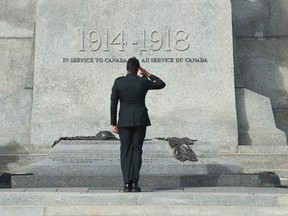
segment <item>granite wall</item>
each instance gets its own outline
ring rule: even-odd
[[[270,98],[276,124],[277,127],[288,134],[288,51],[288,27],[287,23],[288,19],[288,0],[232,0],[234,40],[235,46],[234,52],[235,58],[235,76],[236,88],[245,88],[264,96]]]
[[[232,4],[235,45],[235,80],[237,88],[245,88],[262,95],[270,98],[277,127],[288,134],[288,59],[288,25],[286,24],[288,20],[288,1],[284,0],[231,0]],[[0,153],[29,153],[32,99],[33,86],[34,54],[34,43],[33,39],[36,9],[37,0],[10,0],[0,2],[0,63],[1,61],[0,74],[1,78],[0,83]]]
[[[34,28],[36,9],[36,0],[9,0],[9,1],[0,1],[0,64],[1,62],[0,71],[0,153],[6,153],[10,154],[21,153],[25,153],[29,152],[30,140],[30,133],[33,85],[33,67],[34,62],[33,58],[34,54],[33,41]]]

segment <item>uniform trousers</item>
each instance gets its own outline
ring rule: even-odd
[[[126,184],[132,182],[138,183],[139,177],[139,173],[141,168],[142,162],[142,155],[143,151],[142,148],[146,133],[146,126],[135,126],[131,127],[120,127],[119,130],[120,141],[121,143],[120,150],[121,154],[120,156],[121,164],[121,168],[123,176],[124,183]]]

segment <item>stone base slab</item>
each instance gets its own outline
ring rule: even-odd
[[[232,174],[214,175],[209,175],[144,175],[140,178],[139,183],[141,186],[155,189],[160,188],[167,188],[192,187],[257,187],[261,186],[270,187],[281,186],[281,184],[278,176],[255,174]],[[113,175],[107,176],[103,175],[99,176],[52,176],[18,175],[16,176],[12,176],[12,188],[39,188],[46,187],[44,188],[67,187],[85,187],[112,188],[121,188],[123,185],[122,175],[111,176]]]
[[[100,187],[108,187],[121,186],[123,182],[119,156],[120,156],[120,144],[119,140],[108,141],[86,140],[64,140],[53,147],[50,151],[46,159],[29,165],[18,171],[17,174],[33,174],[33,176],[13,176],[14,187],[81,187],[85,186]],[[198,142],[191,147],[198,157],[198,162],[193,162],[189,161],[181,162],[173,157],[173,150],[167,141],[151,140],[145,140],[143,147],[143,161],[140,174],[141,183],[146,186],[157,187],[201,186],[231,186],[235,185],[244,186],[257,184],[245,179],[232,177],[226,178],[222,176],[228,176],[243,173],[243,165],[222,159],[217,146],[207,143]],[[194,179],[190,176],[201,176]]]

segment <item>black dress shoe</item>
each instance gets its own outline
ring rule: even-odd
[[[131,192],[141,192],[141,188],[139,187],[137,183],[132,183],[131,190]]]
[[[131,192],[131,184],[129,183],[125,184],[124,187],[123,192]]]

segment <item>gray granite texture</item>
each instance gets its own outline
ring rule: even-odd
[[[206,215],[237,216],[256,215],[269,216],[273,215],[286,216],[288,211],[287,202],[287,193],[282,193],[276,189],[272,190],[261,189],[255,188],[247,190],[246,188],[234,188],[230,189],[224,188],[217,189],[213,188],[203,188],[199,191],[194,188],[184,188],[184,190],[172,191],[157,191],[141,193],[127,194],[115,192],[82,193],[66,193],[57,192],[49,193],[42,192],[34,193],[29,192],[19,193],[12,193],[9,191],[1,191],[1,196],[0,201],[4,200],[3,206],[0,206],[0,211],[8,215],[17,215],[21,212],[23,216],[29,215],[46,216],[65,215],[74,216],[78,215],[89,216],[121,215],[134,216],[140,216],[145,215],[150,216],[154,216],[155,212],[160,216],[189,216]],[[16,198],[16,202],[11,201]]]
[[[34,28],[36,17],[36,8],[37,0],[12,0],[6,1],[8,0],[2,0],[0,3],[0,37],[11,38],[22,38],[26,37],[32,38],[34,33]]]
[[[61,136],[93,135],[100,130],[110,129],[109,120],[109,106],[110,94],[114,79],[127,73],[125,63],[110,63],[114,59],[126,59],[133,56],[140,58],[143,67],[159,76],[166,82],[167,86],[164,90],[151,92],[147,95],[147,105],[153,125],[148,129],[147,137],[152,138],[162,136],[185,136],[221,146],[223,150],[228,151],[237,147],[237,127],[234,84],[231,4],[229,0],[198,1],[193,0],[177,2],[172,0],[158,1],[112,1],[88,0],[84,3],[76,0],[38,0],[35,41],[35,68],[32,115],[32,145],[40,147],[50,145]],[[93,63],[75,62],[78,58],[93,58]],[[189,62],[190,58],[203,58],[202,63]],[[164,59],[173,58],[173,62],[158,62]],[[183,58],[183,62],[176,62],[176,58]],[[97,62],[97,58],[102,58],[103,62]],[[108,34],[108,49],[107,46],[107,32]]]
[[[31,173],[42,176],[51,175],[93,175],[112,175],[121,174],[119,157],[120,153],[120,141],[62,141],[50,150],[47,159],[31,164],[20,172]],[[167,141],[152,140],[144,142],[143,151],[143,160],[142,173],[150,175],[162,175],[177,174],[181,175],[188,174],[211,174],[238,173],[242,171],[243,167],[239,164],[234,164],[221,159],[218,149],[214,145],[203,143],[199,143],[191,146],[192,150],[195,150],[196,155],[199,155],[199,162],[181,162],[173,158],[173,151]]]
[[[286,164],[288,163],[288,146],[275,146],[271,145],[261,146],[255,146],[239,146],[238,153],[233,153],[223,154],[223,157],[229,160],[233,161],[237,163],[241,163],[244,167],[245,173],[256,173],[260,172],[267,171],[275,172],[280,178],[283,185],[288,185],[288,172]]]
[[[237,39],[237,51],[236,51],[238,58],[239,69],[241,73],[241,77],[246,86],[244,87],[270,98],[273,108],[288,108],[288,75],[287,68],[288,66],[287,61],[288,55],[287,51],[288,43],[288,38],[279,38],[274,40],[264,40],[242,39]]]
[[[25,153],[29,152],[31,119],[32,99],[32,90],[31,88],[33,76],[33,43],[32,39],[6,39],[0,38],[0,48],[1,52],[0,59],[1,64],[0,71],[1,80],[0,83],[0,153]]]
[[[242,0],[232,0],[233,18],[233,22],[235,26],[234,29],[234,34],[239,37],[243,36],[258,37],[268,36],[271,35],[270,11],[270,6],[269,2],[274,2],[267,0],[248,1]]]
[[[259,0],[255,1],[239,0],[232,0],[233,21],[234,25],[234,34],[238,37],[253,37],[257,38],[266,37],[282,37],[288,35],[288,28],[286,24],[288,18],[287,14],[288,6],[288,2],[285,0]]]
[[[237,112],[238,116],[239,144],[242,145],[265,145],[274,146],[281,145],[286,146],[287,144],[286,134],[282,131],[276,127],[270,99],[262,95],[256,93],[250,90],[243,88],[236,88],[237,102]]]
[[[274,110],[274,115],[277,127],[283,131],[285,131],[287,136],[287,141],[288,139],[288,109],[283,109],[279,108],[281,109],[274,109],[273,112]]]
[[[119,157],[120,153],[120,141],[64,141],[59,143],[50,150],[47,159],[33,163],[17,171],[17,173],[32,173],[34,176],[15,176],[14,179],[13,187],[40,187],[44,185],[47,187],[72,186],[92,186],[99,187],[103,186],[110,187],[114,185],[122,186],[122,176]],[[203,181],[212,186],[217,185],[229,185],[233,184],[232,179],[238,179],[232,176],[243,172],[243,167],[241,164],[232,162],[221,158],[217,147],[210,144],[200,142],[190,146],[195,152],[198,157],[198,162],[192,162],[189,161],[183,162],[176,160],[173,156],[173,151],[167,141],[151,140],[144,142],[143,162],[141,170],[141,182],[145,185],[154,185],[154,187],[172,187],[183,185],[191,186],[192,185],[202,185]],[[194,181],[190,177],[194,175],[203,176]],[[234,182],[245,182],[241,185],[247,185],[244,178]],[[210,177],[205,178],[205,175]],[[224,178],[231,175],[231,177]]]
[[[120,161],[117,159],[72,159],[70,158],[66,160],[58,159],[61,161],[48,159],[30,165],[23,170],[27,173],[33,173],[36,175],[90,175],[121,175]],[[207,174],[230,173],[238,173],[243,171],[243,167],[236,163],[231,163],[223,159],[203,159],[198,162],[181,162],[174,159],[168,159],[163,158],[159,159],[144,159],[141,171],[142,174],[157,175],[163,175],[172,173],[176,175],[195,174]]]
[[[120,70],[118,64],[93,64],[84,66],[85,72],[83,76],[77,75],[77,71],[82,71],[83,65],[77,63],[66,67],[73,73],[72,78],[67,79],[60,66],[55,69],[64,76],[58,75],[59,89],[55,88],[55,101],[59,101],[57,97],[64,98],[63,106],[69,107],[65,101],[72,102],[74,106],[69,106],[70,110],[60,107],[59,112],[52,109],[47,109],[48,115],[52,113],[56,115],[65,113],[70,118],[68,122],[52,118],[43,123],[38,123],[36,118],[34,126],[35,130],[34,135],[43,131],[47,131],[42,144],[30,145],[30,118],[32,107],[34,60],[34,52],[33,41],[36,19],[37,0],[11,0],[0,2],[0,30],[1,66],[0,73],[2,77],[0,96],[0,107],[2,111],[0,117],[0,153],[29,153],[47,153],[51,143],[62,135],[93,135],[101,129],[109,129],[109,119],[94,122],[99,118],[104,119],[103,114],[95,114],[99,111],[103,113],[104,109],[94,104],[103,104],[107,116],[107,101],[102,102],[102,97],[94,92],[99,92],[98,87],[94,90],[94,84],[101,86],[105,83],[105,93],[109,94],[111,84],[104,76],[108,70],[113,78],[124,74],[126,70]],[[229,2],[225,1],[210,2],[205,1],[197,6],[197,13],[193,13],[190,18],[186,18],[185,11],[195,8],[195,4],[191,3],[183,12],[183,24],[175,19],[177,11],[182,9],[179,3],[175,6],[168,1],[161,11],[162,21],[167,14],[174,19],[172,26],[186,27],[186,22],[191,22],[193,41],[193,53],[200,56],[208,56],[209,65],[184,63],[184,68],[190,68],[183,74],[193,77],[191,88],[194,92],[190,99],[189,94],[179,95],[188,88],[180,85],[174,85],[175,81],[186,84],[189,80],[181,80],[180,73],[174,73],[173,80],[169,80],[167,71],[178,71],[178,64],[170,63],[163,66],[159,63],[146,63],[147,68],[159,75],[168,82],[167,90],[160,92],[153,95],[148,105],[151,109],[153,127],[149,136],[164,135],[163,131],[169,135],[186,135],[182,131],[187,131],[187,136],[196,138],[207,137],[202,129],[208,124],[213,128],[221,128],[221,124],[213,126],[214,119],[218,121],[221,115],[207,116],[207,121],[203,117],[201,110],[205,110],[202,105],[198,103],[201,98],[207,99],[207,95],[216,96],[205,90],[205,96],[196,91],[201,83],[201,79],[207,79],[204,75],[210,76],[215,87],[223,81],[213,77],[214,70],[210,70],[212,63],[209,59],[217,50],[212,47],[217,44],[226,46],[222,40],[222,36],[229,35],[226,31],[230,29],[228,8]],[[255,1],[237,0],[231,0],[232,6],[233,27],[235,39],[235,60],[236,86],[244,87],[270,98],[277,127],[288,134],[287,69],[287,41],[286,37],[288,32],[287,21],[288,2],[284,0],[259,0]],[[62,65],[59,60],[65,57],[101,57],[110,56],[105,50],[103,55],[96,51],[87,53],[89,46],[86,41],[85,52],[78,50],[80,42],[74,39],[82,39],[76,35],[80,30],[91,31],[100,26],[117,26],[116,30],[111,37],[116,37],[122,26],[118,23],[124,19],[117,13],[113,14],[108,9],[111,5],[120,8],[124,5],[120,3],[113,5],[113,1],[107,1],[100,6],[89,1],[82,5],[73,5],[73,1],[53,1],[47,5],[40,0],[39,22],[38,27],[42,28],[44,37],[48,42],[44,43],[41,37],[39,41],[45,53],[46,47],[54,46],[57,51],[52,53],[57,59],[55,64],[49,60],[51,54],[47,53],[48,62],[40,71],[44,71],[52,65]],[[154,16],[159,8],[151,5],[151,9],[144,10],[140,4],[142,14],[150,14],[141,27],[140,33],[146,30],[148,40],[152,30],[167,31],[171,26],[153,25],[158,28],[153,30],[149,21],[159,21]],[[160,51],[145,51],[138,55],[139,58],[152,57],[167,57],[166,53],[175,54],[175,50],[164,52]],[[111,23],[106,22],[98,23],[88,17],[98,16],[99,13],[89,14],[89,10],[102,11],[103,19],[111,18]],[[125,45],[125,52],[121,51],[122,55],[140,51],[135,47],[131,49]],[[229,26],[224,32],[222,28],[214,29],[210,28],[212,19],[215,26],[221,25]],[[47,85],[52,86],[58,82],[48,79],[51,74],[47,73],[43,80],[48,80]],[[218,133],[208,131],[211,137],[219,139],[219,135],[224,133],[221,129]],[[63,95],[56,93],[69,87],[75,90]],[[177,116],[169,104],[178,102]],[[129,31],[125,37],[132,47],[133,42]],[[224,146],[224,151],[230,152],[235,150],[234,146]],[[189,51],[178,51],[177,56],[188,56]],[[53,43],[53,36],[58,37],[64,44]],[[46,143],[46,138],[50,132],[57,134]],[[77,45],[77,51],[71,51],[68,45],[72,40],[74,49]],[[186,108],[196,105],[191,116]],[[125,21],[125,26],[132,25],[133,19]],[[142,39],[139,35],[133,34],[139,43]],[[232,126],[233,130],[225,130],[224,134],[232,134],[234,130]],[[228,142],[236,145],[237,141],[229,138]],[[209,86],[212,93],[216,91],[203,81],[203,86]],[[81,87],[76,86],[77,81],[85,84]],[[68,123],[72,131],[65,132]],[[85,117],[81,115],[88,110],[89,115]],[[114,52],[112,57],[122,57]],[[85,13],[82,21],[76,17],[81,16]],[[57,28],[53,29],[50,24],[56,24]],[[201,49],[208,44],[210,49]],[[228,125],[235,125],[234,123],[229,120]],[[203,35],[208,39],[203,43]],[[42,98],[49,100],[44,93]],[[152,36],[157,40],[157,33],[156,33]],[[201,124],[201,119],[205,120],[205,124]],[[216,13],[225,11],[220,16]],[[99,65],[104,71],[99,72]],[[167,113],[171,120],[166,120]],[[157,5],[161,5],[164,1],[160,1]],[[223,105],[226,101],[219,100]],[[45,29],[45,23],[50,25]],[[92,99],[96,102],[86,102]],[[192,128],[192,132],[185,129]],[[273,139],[273,132],[269,139]],[[217,12],[210,13],[211,9]],[[71,37],[65,35],[72,33]],[[98,35],[94,34],[92,40]],[[202,42],[197,38],[201,36]],[[226,17],[221,22],[221,17]],[[206,51],[212,54],[206,55]],[[69,24],[68,18],[73,25]],[[193,128],[189,122],[192,121]]]
[[[6,206],[14,205],[15,206],[23,205],[44,206],[54,205],[57,203],[58,206],[77,205],[92,206],[109,205],[110,207],[113,205],[124,205],[127,209],[129,205],[138,206],[150,206],[164,205],[167,206],[202,206],[242,206],[249,207],[264,206],[268,207],[277,206],[278,208],[287,206],[287,192],[286,194],[276,189],[260,189],[256,188],[243,193],[243,189],[239,192],[234,188],[221,192],[221,190],[208,193],[206,192],[193,192],[193,190],[187,190],[185,193],[185,187],[184,190],[176,192],[168,192],[164,194],[160,191],[144,193],[121,193],[117,192],[105,193],[85,193],[78,191],[78,193],[73,192],[73,189],[69,194],[69,189],[65,192],[36,193],[30,192],[18,192],[9,193],[9,189],[5,192],[1,191],[0,198],[1,203]],[[83,189],[88,190],[88,188],[84,188]]]
[[[178,175],[149,175],[145,174],[140,177],[139,184],[141,187],[153,189],[174,189],[180,187],[259,187],[259,174],[223,174],[217,175],[213,174],[205,175],[184,175],[186,176]],[[84,176],[76,175],[66,176],[39,176],[35,175],[25,176],[12,176],[12,188],[40,188],[44,187],[48,188],[61,187],[95,187],[104,189],[107,188],[110,190],[114,188],[123,189],[123,183],[122,176],[118,174],[119,175]],[[274,186],[271,182],[268,186],[272,187]]]
[[[235,52],[238,62],[237,61],[238,68],[236,76],[236,86],[240,87],[244,87],[269,98],[270,98],[276,124],[277,127],[286,133],[288,138],[288,83],[287,60],[288,56],[287,53],[288,41],[286,37],[270,38],[263,40],[257,40],[249,38],[237,38],[236,43],[236,48]],[[238,117],[239,121],[242,121],[241,117]]]
[[[235,70],[236,86],[246,88],[270,98],[272,105],[277,127],[286,133],[288,138],[288,122],[287,118],[288,114],[287,78],[287,41],[288,29],[286,24],[288,20],[287,12],[288,10],[288,2],[285,0],[259,0],[255,1],[237,0],[232,0],[233,25],[233,29],[235,40],[235,46],[234,50],[235,56]]]

